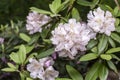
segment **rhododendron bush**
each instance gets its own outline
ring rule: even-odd
[[[37,7],[33,7],[35,6],[30,7],[30,11],[27,13],[26,20],[18,20],[18,22],[14,22],[12,19],[9,24],[1,25],[0,30],[1,33],[0,38],[0,60],[1,58],[0,67],[1,71],[0,72],[0,80],[57,80],[119,80],[120,78],[120,53],[120,4],[118,0],[52,0],[48,1],[49,3],[42,2],[42,0],[40,0],[41,3],[48,7],[48,9]]]

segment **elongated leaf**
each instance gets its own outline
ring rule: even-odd
[[[87,54],[81,57],[80,60],[81,61],[87,61],[92,60],[97,58],[99,56],[95,53],[91,53]]]
[[[97,51],[97,47],[92,48],[91,50],[93,53],[97,53],[98,49]]]
[[[32,80],[34,79],[28,78],[25,80]]]
[[[107,40],[108,40],[106,36],[104,35],[102,35],[102,39],[101,37],[99,44],[98,45],[98,54],[101,54],[105,49],[107,45]]]
[[[116,47],[118,48],[113,48],[109,49],[106,53],[110,54],[113,53],[120,52],[120,47]]]
[[[23,33],[20,33],[20,38],[25,41],[28,42],[32,39],[27,35]]]
[[[2,71],[8,72],[12,72],[17,71],[15,69],[11,68],[3,68]]]
[[[112,56],[107,54],[101,54],[100,57],[105,60],[111,60],[112,58]]]
[[[80,16],[78,10],[75,8],[73,8],[72,11],[72,18],[74,18],[78,21],[80,21]]]
[[[49,5],[51,11],[55,14],[59,13],[57,11],[57,10],[61,5],[61,0],[55,0],[52,2],[53,3]]]
[[[109,68],[113,70],[114,72],[118,73],[116,66],[114,65],[112,61],[107,61]]]
[[[19,58],[21,62],[21,63],[25,63],[24,62],[26,58],[26,49],[24,45],[21,45],[19,49],[18,56],[19,54]]]
[[[115,42],[109,37],[108,40],[111,46],[115,48],[116,46]]]
[[[105,65],[101,65],[99,69],[99,76],[100,80],[107,80],[108,74],[108,69]]]
[[[90,6],[95,5],[91,2],[89,2],[85,0],[77,0],[77,2],[79,5],[86,6]]]
[[[75,69],[72,67],[68,65],[66,65],[66,67],[67,71],[72,79],[73,80],[83,80],[83,78],[81,74]]]
[[[39,53],[40,54],[36,57],[41,58],[42,58],[50,55],[54,53],[54,48],[50,48],[52,49],[49,49],[43,52]]]
[[[120,43],[120,36],[118,34],[114,33],[112,33],[111,36],[112,39],[119,43]]]
[[[33,7],[29,8],[32,10],[30,11],[34,11],[38,13],[45,14],[51,14],[51,12],[44,10]]]
[[[26,53],[29,53],[33,50],[34,46],[33,45],[31,46],[25,46],[26,50]]]
[[[116,59],[116,60],[120,61],[120,58],[117,56],[113,54],[111,54],[112,58]]]
[[[20,64],[21,64],[21,62],[17,53],[12,52],[10,55],[10,59],[14,61],[15,63]]]
[[[89,50],[92,49],[96,44],[97,46],[98,41],[97,41],[93,39],[92,41],[91,39],[87,46],[88,51]]]
[[[7,64],[10,68],[17,69],[16,66],[11,63],[7,63]]]
[[[85,78],[85,80],[96,80],[98,76],[99,68],[101,64],[98,62],[96,62],[90,69],[87,74]]]

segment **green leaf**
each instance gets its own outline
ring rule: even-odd
[[[92,48],[91,50],[93,53],[97,53],[98,49],[97,51],[97,47]]]
[[[18,73],[20,74],[21,80],[25,80],[25,76],[22,72]]]
[[[85,80],[96,80],[98,76],[99,68],[101,64],[98,62],[96,62],[90,69],[87,73],[86,78],[85,76]]]
[[[101,54],[100,57],[105,60],[111,60],[112,58],[112,56],[107,54]]]
[[[90,40],[87,46],[88,51],[89,50],[92,49],[96,44],[97,46],[98,41],[93,39],[91,40]]]
[[[10,68],[17,69],[17,67],[11,63],[7,63],[7,64]]]
[[[117,56],[113,54],[111,54],[112,58],[116,59],[116,60],[120,61],[120,58]]]
[[[9,56],[11,57],[9,58],[15,62],[15,63],[20,64],[21,64],[21,62],[17,53],[12,52]]]
[[[52,2],[53,3],[49,5],[51,11],[55,14],[59,13],[57,11],[57,10],[61,5],[61,0],[55,0]]]
[[[111,69],[115,72],[118,73],[116,66],[114,65],[112,61],[107,61],[107,63],[110,69]]]
[[[117,16],[119,11],[118,5],[117,8],[116,6],[113,12],[115,16]]]
[[[97,58],[99,56],[95,53],[89,53],[85,55],[83,55],[80,59],[80,61],[87,61],[92,60]]]
[[[80,16],[78,10],[75,8],[73,8],[72,11],[72,18],[77,19],[75,20],[80,21]]]
[[[111,33],[111,38],[117,42],[120,43],[120,36],[116,33]]]
[[[108,40],[110,44],[112,47],[116,47],[116,45],[114,41],[109,37]]]
[[[3,68],[2,71],[8,72],[12,72],[17,71],[15,69],[11,68]]]
[[[32,45],[33,43],[37,42],[38,38],[39,40],[40,34],[35,34],[32,38],[28,44],[28,45]]]
[[[26,49],[24,45],[21,45],[19,49],[18,56],[19,54],[19,58],[22,64],[23,64],[26,58]]]
[[[33,7],[29,8],[32,10],[30,11],[34,11],[41,14],[46,14],[50,15],[51,13],[51,12],[44,10],[37,8]]]
[[[25,46],[26,49],[26,53],[30,53],[34,48],[33,44],[32,46]]]
[[[27,35],[23,33],[20,33],[20,38],[25,41],[28,42],[32,39]]]
[[[120,52],[120,47],[116,47],[118,48],[113,48],[109,49],[106,53],[110,54],[113,53]]]
[[[101,65],[99,69],[99,76],[100,80],[107,80],[108,74],[108,69],[105,65]]]
[[[95,7],[99,2],[99,0],[93,0],[93,6],[92,4],[91,9],[95,8]]]
[[[50,48],[52,49],[49,49],[45,51],[38,54],[37,58],[42,58],[50,55],[54,53],[54,48]]]
[[[71,66],[67,65],[66,66],[67,71],[72,79],[73,80],[83,80],[83,78],[81,74],[75,69]]]
[[[116,29],[117,32],[120,33],[120,26],[117,26]]]
[[[106,36],[104,35],[103,34],[101,39],[100,37],[100,41],[98,45],[98,54],[101,54],[105,49],[107,45],[107,40],[108,40]]]
[[[58,78],[56,79],[54,80],[71,80],[73,79],[65,78]]]
[[[95,5],[91,2],[84,0],[77,0],[77,2],[79,5],[86,6],[92,6]]]

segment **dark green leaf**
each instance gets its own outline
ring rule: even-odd
[[[111,38],[119,43],[120,43],[120,36],[116,33],[112,33],[111,36]]]
[[[107,45],[107,37],[104,35],[103,34],[101,39],[100,37],[100,41],[98,45],[98,54],[101,54],[105,49]]]
[[[77,0],[77,2],[79,5],[86,6],[90,6],[95,5],[93,3],[85,0]]]
[[[87,46],[88,51],[89,50],[92,49],[96,44],[97,46],[98,41],[97,41],[93,39],[91,40],[90,40]]]
[[[85,80],[96,80],[98,76],[99,68],[101,64],[98,62],[96,62],[90,69],[87,73],[86,78],[85,76]]]
[[[117,56],[113,54],[111,54],[112,58],[116,59],[116,60],[120,61],[120,58]]]
[[[40,58],[42,58],[50,55],[54,53],[54,48],[50,48],[52,49],[49,49],[43,52],[39,53],[37,57]]]
[[[65,78],[58,78],[56,79],[54,80],[71,80],[73,79]]]
[[[108,74],[108,69],[105,65],[101,65],[99,69],[99,76],[100,80],[107,80]]]
[[[114,72],[118,73],[116,66],[114,65],[112,61],[107,61],[109,68],[113,70]]]
[[[72,67],[68,65],[66,65],[66,67],[67,71],[72,79],[73,80],[83,80],[83,78],[81,74],[75,69]]]
[[[116,45],[114,41],[109,37],[108,40],[110,44],[112,47],[116,47]]]

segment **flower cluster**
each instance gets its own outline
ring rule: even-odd
[[[52,66],[54,63],[53,59],[51,57],[48,57],[40,59],[39,60],[38,62],[36,59],[32,59],[32,58],[28,61],[31,63],[27,65],[27,69],[30,73],[30,76],[33,78],[38,78],[42,80],[55,80],[56,77],[58,77],[59,72],[55,70],[54,69]]]
[[[101,10],[100,6],[99,8],[95,9],[97,10],[91,11],[90,11],[87,17],[88,17],[88,25],[87,23],[88,27],[89,27],[94,31],[97,33],[103,33],[107,35],[108,36],[110,36],[111,32],[111,31],[115,31],[115,24],[114,26],[115,22],[115,18],[113,18],[112,14],[108,11],[104,12],[106,11]]]
[[[37,32],[41,32],[42,30],[42,26],[49,22],[51,20],[49,16],[48,18],[48,16],[43,14],[39,14],[36,12],[30,12],[28,16],[27,17],[27,21],[26,28],[29,32],[29,34],[33,34]],[[49,25],[48,24],[48,26],[49,26]]]
[[[73,59],[74,57],[78,52],[78,50],[83,51],[87,50],[86,49],[86,47],[85,47],[88,43],[88,42],[92,37],[94,35],[91,35],[91,32],[87,27],[85,23],[76,22],[76,21],[75,19],[71,19],[68,21],[69,22],[64,24],[60,23],[59,25],[53,32],[52,30],[52,35],[53,35],[51,39],[52,43],[56,46],[55,51],[56,51],[60,54],[58,55],[62,57],[67,57],[67,56]]]

